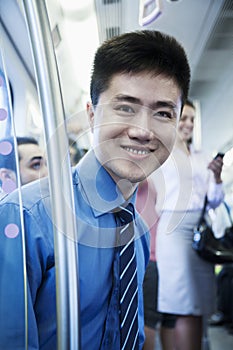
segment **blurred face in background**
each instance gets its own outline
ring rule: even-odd
[[[22,186],[23,185],[43,177],[47,176],[48,174],[47,166],[44,154],[43,152],[38,145],[34,144],[22,144],[18,146],[19,161],[20,177]]]
[[[178,126],[178,131],[180,136],[183,141],[187,143],[192,137],[193,133],[194,124],[195,114],[195,109],[192,107],[188,105],[184,105],[184,106],[181,117],[180,118]]]

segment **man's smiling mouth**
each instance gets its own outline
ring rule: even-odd
[[[145,155],[150,153],[150,151],[148,150],[142,149],[144,150],[138,149],[137,149],[129,147],[123,147],[123,149],[124,149],[128,152],[133,153],[131,154],[141,155]]]

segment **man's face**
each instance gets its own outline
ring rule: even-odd
[[[94,111],[89,104],[88,109],[93,136],[93,146],[97,158],[117,183],[122,179],[126,179],[133,183],[141,181],[161,165],[168,157],[175,141],[177,120],[180,114],[181,108],[181,93],[179,88],[175,82],[163,75],[152,76],[150,73],[141,73],[136,75],[124,74],[118,74],[114,76],[108,89],[100,95],[99,101]]]
[[[32,144],[23,144],[18,146],[18,151],[20,159],[19,163],[20,177],[22,186],[23,185],[32,181],[39,179],[39,178],[47,176],[48,173],[46,163],[43,152],[42,151],[38,145]]]

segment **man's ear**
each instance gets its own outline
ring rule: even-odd
[[[4,180],[4,169],[2,168],[0,168],[0,179],[1,181]]]
[[[91,102],[87,102],[86,106],[86,110],[88,115],[89,124],[91,128],[92,133],[93,132],[94,126],[94,110],[93,106]]]
[[[5,168],[0,168],[0,180],[3,181],[5,180],[8,173],[8,170]]]
[[[6,168],[0,168],[0,180],[3,181],[7,181],[5,180],[10,179],[14,180],[15,175],[16,176],[14,171]]]

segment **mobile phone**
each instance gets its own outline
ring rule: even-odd
[[[222,160],[225,154],[220,152],[218,153],[217,154],[214,158],[215,159],[217,159],[219,156],[220,158],[221,156]]]

